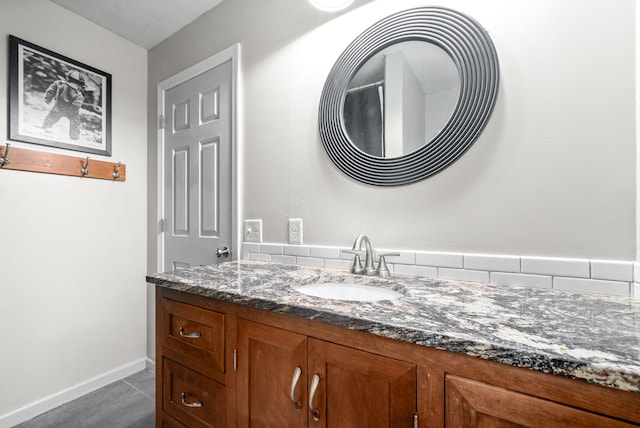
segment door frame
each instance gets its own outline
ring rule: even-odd
[[[241,128],[239,115],[241,98],[240,93],[241,88],[240,79],[240,44],[238,43],[198,63],[159,83],[157,87],[157,116],[158,120],[157,133],[158,144],[157,163],[157,206],[156,210],[157,242],[156,268],[158,272],[162,271],[164,256],[164,232],[161,227],[165,198],[163,182],[164,172],[164,135],[160,123],[160,117],[163,113],[166,91],[194,77],[212,69],[228,61],[232,63],[231,90],[231,140],[232,148],[231,152],[232,198],[231,216],[232,220],[231,242],[232,250],[231,260],[238,260],[242,249],[238,246],[242,243],[240,226],[241,200],[239,193],[241,186],[241,143],[242,139],[239,134]]]

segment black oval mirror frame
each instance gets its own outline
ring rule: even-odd
[[[366,30],[351,43],[340,56],[329,73],[321,95],[319,110],[319,130],[323,145],[330,158],[341,171],[353,179],[368,184],[380,186],[394,186],[408,184],[423,180],[445,169],[461,156],[476,140],[486,125],[494,108],[499,86],[499,65],[495,48],[487,32],[474,20],[454,10],[437,7],[421,7],[400,12],[383,19]],[[461,84],[459,99],[453,113],[446,124],[436,136],[414,152],[394,158],[383,158],[370,155],[358,149],[351,141],[345,129],[343,111],[346,93],[349,83],[361,65],[377,52],[391,45],[410,40],[423,41],[437,45],[450,55],[457,67]]]

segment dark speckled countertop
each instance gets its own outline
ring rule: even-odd
[[[398,275],[388,279],[358,276],[339,270],[249,261],[240,261],[192,268],[181,271],[148,275],[147,281],[157,285],[198,295],[322,322],[386,337],[567,377],[579,379],[628,391],[640,392],[640,300],[529,288]],[[400,289],[405,296],[397,299],[374,302],[354,302],[324,299],[308,296],[294,290],[297,286],[321,282],[369,284]]]

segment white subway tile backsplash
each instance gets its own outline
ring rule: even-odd
[[[514,256],[480,255],[482,254],[465,254],[463,258],[464,262],[464,268],[472,270],[485,270],[489,271],[512,272],[516,273],[520,271],[520,257]]]
[[[283,247],[283,251],[285,255],[298,256],[309,256],[309,248],[308,246],[298,245],[284,245]]]
[[[271,262],[271,256],[270,254],[256,253],[249,253],[249,259],[252,260],[260,261]]]
[[[308,266],[323,267],[325,266],[325,260],[321,258],[303,257],[297,257],[297,264],[302,265]]]
[[[608,261],[602,260],[591,260],[591,278],[598,279],[620,281],[626,281],[628,282],[633,281],[633,263],[631,262]]]
[[[459,253],[426,252],[415,252],[416,261],[416,265],[453,268],[463,268],[463,254]]]
[[[260,244],[256,243],[243,242],[242,247],[243,254],[243,258],[249,258],[249,253],[259,253],[260,251]]]
[[[490,282],[492,283],[508,285],[515,285],[539,288],[552,288],[552,277],[548,276],[524,274],[496,272],[490,272]]]
[[[386,250],[376,250],[376,254],[399,252],[401,256],[387,256],[387,263],[392,273],[459,280],[556,289],[624,296],[640,297],[640,263],[619,261],[533,257],[501,255]],[[246,243],[242,243],[242,259],[333,268],[348,272],[353,265],[354,255],[347,252],[350,247],[340,247],[276,244],[272,243]],[[364,254],[361,261],[364,265]]]
[[[590,265],[589,260],[581,259],[541,258],[543,257],[521,257],[521,272],[523,273],[570,277],[583,278],[590,278]]]
[[[468,281],[485,282],[489,282],[489,272],[484,271],[480,271],[457,269],[440,268],[438,271],[438,277],[446,279],[450,279]]]
[[[559,290],[585,292],[621,296],[629,296],[630,292],[630,283],[624,282],[600,280],[576,278],[559,277],[555,277],[553,283],[553,288]]]
[[[351,248],[341,247],[340,249],[341,255],[340,253],[340,258],[346,260],[351,260],[354,258],[354,254],[348,252],[351,251]]]
[[[397,274],[401,274],[417,276],[434,277],[435,279],[438,275],[438,269],[434,267],[409,265],[398,264],[394,266],[393,272]]]
[[[380,249],[381,250],[375,249],[376,258],[375,262],[377,262],[379,255],[387,253],[399,253],[399,256],[386,256],[385,259],[387,263],[401,264],[410,265],[415,265],[415,252]]]
[[[271,258],[271,262],[275,263],[290,264],[296,264],[297,260],[295,256],[285,255],[272,255]]]
[[[353,264],[353,260],[346,260],[338,259],[340,260],[330,259],[326,259],[325,262],[325,267],[329,268],[342,269],[346,271],[350,270]]]
[[[282,255],[283,253],[283,245],[281,244],[260,244],[260,251],[261,253],[270,254],[277,254]]]
[[[328,259],[340,259],[340,248],[336,247],[331,247],[309,246],[309,256],[312,257]]]

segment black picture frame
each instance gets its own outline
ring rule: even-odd
[[[9,35],[9,114],[8,139],[12,140],[101,155],[111,156],[111,92],[112,78],[110,74],[14,36]]]

